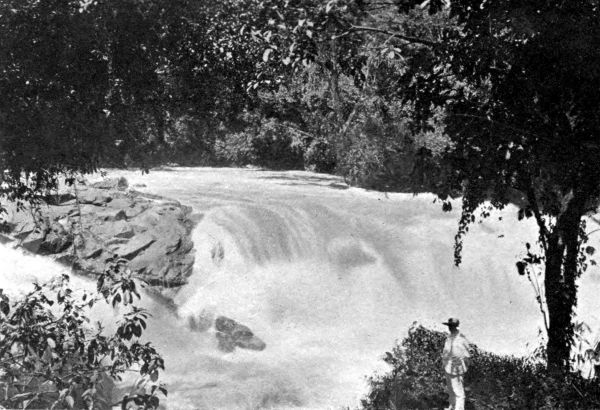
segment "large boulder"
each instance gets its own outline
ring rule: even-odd
[[[51,225],[49,230],[46,233],[44,239],[40,245],[39,252],[45,254],[58,254],[67,250],[73,243],[73,233],[66,230],[64,226],[56,222]]]
[[[266,348],[266,343],[254,335],[252,331],[246,326],[239,323],[234,320],[224,316],[219,316],[215,321],[215,327],[218,344],[219,349],[225,352],[230,352],[234,351],[236,347],[252,350],[261,351]]]
[[[103,206],[108,203],[112,201],[112,196],[106,192],[98,189],[88,189],[81,190],[81,191],[77,193],[77,197],[80,204],[90,204],[98,206]]]
[[[127,179],[123,177],[116,178],[106,178],[103,180],[92,184],[91,186],[95,188],[103,189],[108,190],[117,190],[122,191],[126,190],[129,186]]]
[[[3,238],[8,238],[34,253],[52,255],[58,260],[71,265],[81,271],[98,274],[104,270],[107,260],[115,255],[129,260],[129,266],[137,277],[153,285],[169,288],[184,285],[192,272],[194,263],[193,244],[190,236],[193,223],[190,218],[191,209],[177,202],[154,195],[149,195],[128,189],[128,182],[123,178],[115,178],[87,186],[63,187],[58,194],[50,196],[46,203],[34,208],[18,210],[16,204],[6,203],[8,212],[0,218]]]

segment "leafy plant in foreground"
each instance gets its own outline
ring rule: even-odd
[[[167,394],[166,388],[158,382],[159,372],[164,369],[164,361],[151,343],[139,341],[147,325],[148,312],[133,305],[134,299],[140,298],[136,283],[132,279],[125,260],[114,260],[109,263],[106,270],[98,279],[97,293],[72,290],[70,276],[65,274],[47,284],[34,284],[34,289],[19,299],[12,300],[0,290],[0,406],[11,408],[64,408],[95,409],[110,408],[116,404],[110,403],[113,380],[120,380],[123,373],[131,371],[136,372],[140,375],[136,386],[139,393],[124,397],[119,404],[124,408],[131,402],[144,409],[156,409],[159,404],[159,393]],[[117,322],[115,334],[108,334],[99,322],[95,326],[90,323],[89,313],[96,303],[109,303],[114,307],[122,305],[131,307]]]

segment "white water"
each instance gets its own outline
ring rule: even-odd
[[[147,184],[142,190],[174,198],[194,208],[194,213],[203,215],[192,236],[197,250],[195,270],[189,284],[176,295],[177,314],[154,299],[145,302],[155,315],[148,334],[164,354],[167,365],[166,381],[169,386],[168,407],[173,409],[256,408],[337,408],[344,405],[354,406],[366,390],[365,377],[385,368],[378,358],[406,333],[413,320],[436,327],[449,316],[460,317],[464,334],[481,347],[503,353],[526,354],[536,342],[541,319],[530,284],[516,273],[515,262],[524,249],[524,242],[535,239],[535,228],[531,222],[517,222],[516,211],[511,207],[473,227],[466,240],[462,267],[453,267],[453,242],[459,212],[443,213],[430,195],[383,194],[348,188],[336,177],[300,172],[270,172],[247,169],[182,169],[154,170],[148,175],[117,171],[132,183]],[[218,351],[212,334],[189,331],[187,318],[200,316],[226,315],[248,326],[268,344],[263,352],[237,350],[226,354]],[[0,246],[2,285],[21,289],[34,278],[23,273],[49,277],[62,269],[42,258],[23,255],[18,251]],[[599,324],[596,296],[600,286],[600,273],[594,268],[581,280],[580,316],[592,325]]]

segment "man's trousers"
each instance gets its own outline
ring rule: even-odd
[[[464,410],[465,404],[465,396],[464,385],[463,381],[464,379],[463,375],[454,375],[446,374],[447,390],[448,390],[450,405],[449,409],[458,410]]]

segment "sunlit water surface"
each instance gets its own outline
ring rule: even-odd
[[[354,407],[366,391],[366,376],[387,369],[379,357],[404,336],[413,321],[441,329],[440,323],[450,316],[459,316],[466,337],[483,348],[502,353],[528,354],[537,344],[541,318],[530,282],[516,274],[515,261],[523,254],[525,242],[536,239],[533,221],[518,222],[515,208],[510,207],[474,226],[465,241],[462,266],[453,267],[453,239],[457,228],[458,210],[445,214],[432,195],[384,194],[348,187],[337,177],[303,172],[278,172],[243,169],[177,168],[152,171],[148,176],[137,172],[110,171],[110,175],[124,175],[132,185],[145,184],[135,189],[170,197],[192,207],[197,224],[192,236],[196,247],[196,265],[188,284],[175,297],[175,309],[157,299],[147,297],[144,303],[154,315],[147,335],[163,352],[168,367],[165,377],[170,393],[166,402],[169,409],[339,408],[343,406]],[[212,330],[202,333],[189,330],[189,317],[209,317],[226,315],[250,327],[268,346],[263,352],[237,350],[231,354],[218,351]],[[14,292],[24,291],[34,279],[50,278],[64,269],[45,258],[25,255],[7,246],[0,247],[2,286]],[[597,311],[600,274],[594,267],[581,281],[580,317],[594,326],[600,323]],[[84,279],[78,279],[75,286],[87,286]]]

